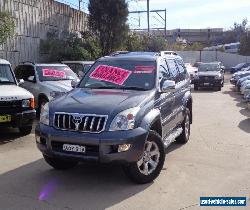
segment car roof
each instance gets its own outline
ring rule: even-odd
[[[26,65],[41,66],[68,66],[66,64],[58,63],[50,63],[52,64],[46,63],[37,63],[26,62],[18,64],[21,65]]]
[[[8,60],[0,59],[0,64],[6,64],[10,65],[10,62],[6,61]]]
[[[98,61],[102,61],[117,60],[122,60],[126,61],[124,60],[139,61],[156,61],[158,57],[157,56],[147,55],[134,55],[124,54],[121,56],[122,55],[116,56],[118,55],[114,56],[106,56],[98,59]]]
[[[62,63],[67,63],[72,64],[70,63],[74,64],[72,63],[86,64],[92,64],[95,62],[93,61],[62,61]]]

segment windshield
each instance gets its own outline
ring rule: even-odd
[[[10,84],[15,83],[15,80],[12,72],[11,69],[10,65],[6,64],[0,64],[0,85],[3,84]]]
[[[241,64],[237,64],[235,67],[235,68],[239,68],[243,66],[245,63],[239,63]]]
[[[124,61],[126,60],[119,61],[108,61],[96,62],[91,68],[79,85],[80,88],[107,89],[127,89],[148,90],[152,89],[155,85],[156,66],[156,62],[148,61]]]
[[[39,66],[38,68],[37,66],[37,71],[39,78],[40,81],[52,81],[69,80],[77,80],[78,78],[76,75],[69,67],[65,66]]]
[[[199,73],[200,72],[209,71],[219,71],[220,70],[219,65],[214,63],[215,64],[200,64],[198,68]]]

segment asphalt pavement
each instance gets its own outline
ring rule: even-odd
[[[250,112],[246,108],[241,96],[233,90],[231,85],[227,82],[221,92],[210,90],[201,90],[193,92],[194,104],[193,110],[194,116],[190,140],[186,145],[179,145],[174,143],[168,148],[165,165],[158,179],[152,183],[144,185],[137,185],[129,181],[119,166],[83,164],[69,171],[55,171],[45,163],[35,145],[34,134],[20,138],[16,129],[0,129],[0,209],[6,210],[53,209],[128,209],[167,209],[172,210],[185,209],[218,209],[214,208],[199,207],[199,200],[200,196],[243,196],[250,197]],[[249,205],[242,209],[250,209]],[[224,209],[234,209],[228,207]]]

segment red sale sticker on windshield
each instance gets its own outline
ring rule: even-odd
[[[155,70],[155,66],[135,66],[135,70],[134,73],[151,73]]]
[[[62,71],[51,69],[45,69],[41,70],[43,71],[43,76],[46,77],[52,77],[61,78],[65,78],[65,76],[66,76],[64,71]]]
[[[90,78],[94,78],[95,79],[104,81],[112,83],[119,85],[123,85],[124,83],[128,78],[132,72],[128,70],[123,69],[118,67],[109,66],[105,65],[100,65],[90,74]]]

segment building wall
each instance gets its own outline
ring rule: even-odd
[[[15,66],[19,63],[25,61],[40,62],[47,61],[40,54],[39,50],[40,46],[40,39],[46,39],[47,32],[52,29],[57,30],[61,33],[62,31],[75,32],[85,31],[87,28],[87,14],[79,11],[72,8],[67,5],[57,2],[53,0],[0,0],[0,11],[6,11],[10,12],[15,19],[16,27],[15,36],[8,40],[4,45],[0,45],[0,58],[7,59]]]

